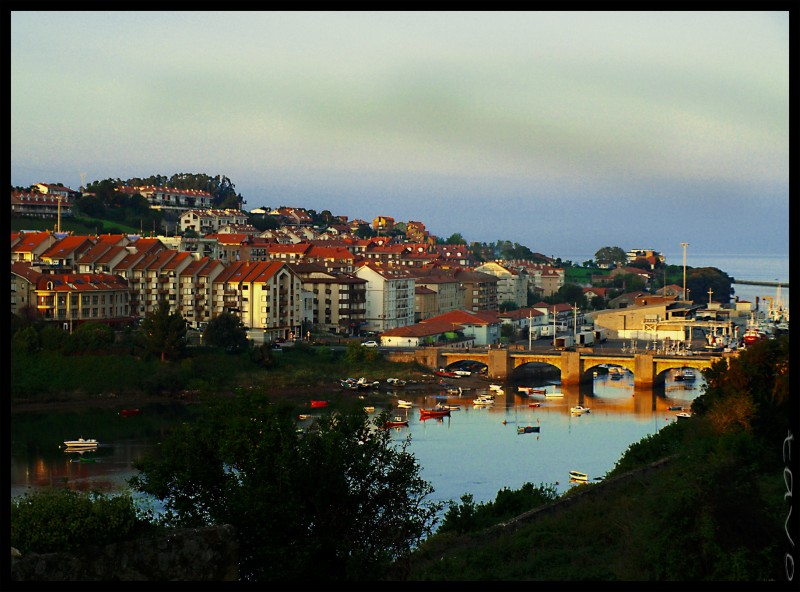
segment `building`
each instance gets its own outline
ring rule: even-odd
[[[213,197],[208,191],[154,186],[125,186],[117,188],[118,192],[131,196],[138,194],[145,198],[151,208],[156,209],[189,210],[194,209],[206,209],[211,208]]]
[[[368,331],[382,332],[399,327],[413,324],[414,320],[415,286],[414,276],[407,270],[401,269],[387,269],[371,263],[365,263],[356,270],[355,275],[367,281],[366,292],[366,311],[365,326]]]
[[[475,267],[473,271],[485,273],[492,275],[498,278],[497,289],[497,299],[498,303],[510,302],[519,307],[523,307],[527,306],[528,300],[528,274],[524,267],[518,269],[496,262],[491,262]]]
[[[348,273],[333,273],[318,263],[292,263],[290,265],[301,279],[304,292],[311,293],[310,314],[308,319],[312,322],[315,329],[345,335],[359,335],[366,322],[367,281]]]

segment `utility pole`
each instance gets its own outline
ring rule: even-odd
[[[689,244],[685,242],[680,243],[683,248],[683,297],[684,303],[687,299],[686,284],[686,248]]]

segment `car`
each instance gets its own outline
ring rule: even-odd
[[[370,340],[363,342],[361,345],[365,347],[377,348],[380,345],[374,340]]]

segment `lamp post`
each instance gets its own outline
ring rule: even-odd
[[[689,244],[685,242],[680,243],[683,248],[683,297],[684,303],[687,299],[686,288],[686,248]]]

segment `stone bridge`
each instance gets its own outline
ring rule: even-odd
[[[649,352],[630,354],[597,354],[589,352],[576,352],[572,351],[539,353],[531,351],[510,351],[506,349],[472,350],[449,350],[434,348],[420,348],[412,354],[406,353],[400,357],[390,353],[386,354],[389,359],[416,361],[423,365],[433,368],[445,367],[457,361],[471,360],[487,364],[489,377],[501,380],[507,379],[518,366],[534,362],[549,364],[559,369],[561,373],[561,383],[565,385],[574,385],[592,382],[594,369],[601,364],[607,364],[620,366],[632,372],[634,376],[634,387],[648,387],[664,385],[667,371],[677,368],[690,368],[701,371],[710,367],[716,361],[737,355],[736,353],[711,355],[680,356],[660,355]]]

